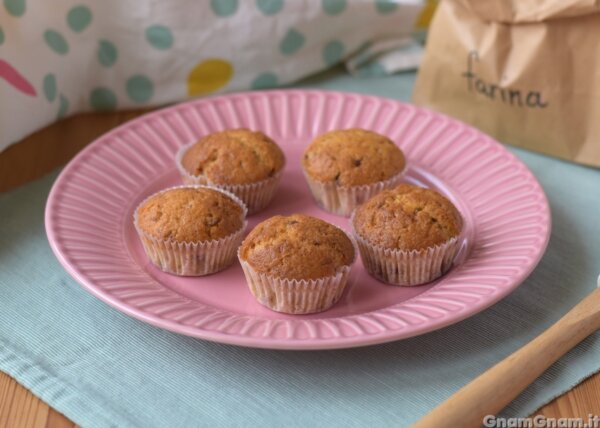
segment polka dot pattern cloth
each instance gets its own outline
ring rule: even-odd
[[[0,150],[55,120],[83,111],[110,111],[171,103],[194,97],[239,90],[266,89],[288,84],[318,71],[341,64],[357,76],[379,75],[416,66],[416,57],[402,63],[400,68],[394,55],[404,58],[400,50],[412,42],[413,31],[423,9],[424,0],[317,0],[309,2],[286,0],[181,0],[175,8],[168,2],[106,0],[101,2],[89,0],[0,0]],[[15,111],[28,112],[26,117],[15,117]]]

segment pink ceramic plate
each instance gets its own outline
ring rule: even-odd
[[[441,328],[477,313],[513,291],[535,267],[544,252],[549,237],[550,217],[546,196],[531,172],[502,146],[476,130],[445,116],[392,100],[348,93],[292,90],[244,93],[187,102],[146,115],[107,133],[81,152],[63,171],[51,191],[46,210],[46,226],[50,244],[64,268],[92,294],[125,313],[153,325],[187,335],[220,342],[262,348],[301,349],[343,348],[393,341]],[[301,152],[313,137],[327,130],[354,127],[368,128],[389,136],[404,150],[409,162],[406,181],[440,190],[456,204],[465,220],[462,250],[453,269],[440,280],[425,286],[406,288],[385,285],[367,275],[359,259],[355,264],[348,290],[338,304],[326,312],[305,316],[288,316],[270,311],[257,303],[247,289],[241,268],[237,263],[223,272],[202,278],[184,278],[162,273],[148,262],[132,224],[133,210],[140,201],[157,190],[180,183],[173,157],[180,146],[210,132],[241,126],[264,131],[279,142],[288,160],[278,194],[268,210],[249,218],[249,229],[271,215],[301,212],[317,216],[349,230],[348,220],[319,210],[311,198],[300,169]]]

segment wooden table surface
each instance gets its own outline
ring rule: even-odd
[[[85,114],[71,117],[37,132],[0,153],[0,192],[11,190],[45,174],[68,161],[82,148],[96,137],[119,124],[148,111],[146,110],[133,111],[104,114]],[[30,427],[65,428],[75,426],[71,421],[36,397],[13,379],[0,371],[0,428],[8,427],[13,428]],[[600,415],[600,372],[542,408],[535,413],[554,418],[565,417],[580,417],[586,419],[590,413]]]

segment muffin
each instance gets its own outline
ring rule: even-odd
[[[246,224],[245,218],[246,209],[242,201],[229,192],[203,186],[181,186],[164,190],[154,194],[143,201],[136,209],[134,215],[134,225],[139,235],[145,251],[152,263],[165,272],[185,276],[199,276],[206,275],[222,270],[234,262],[237,249],[242,239]]]
[[[246,129],[235,129],[218,132],[207,135],[198,141],[181,148],[177,154],[176,161],[184,183],[189,184],[204,184],[224,189],[236,195],[246,204],[249,213],[255,213],[267,206],[272,199],[278,185],[285,162],[284,154],[273,140],[261,132],[256,132]]]
[[[349,216],[355,208],[382,190],[393,187],[400,182],[405,166],[405,158],[401,150],[388,138],[374,132],[361,129],[333,130],[317,137],[306,149],[302,162],[303,170],[310,189],[318,205],[328,211],[338,215]]]
[[[346,233],[337,227],[317,218],[299,214],[288,216],[278,216],[272,217],[256,226],[244,240],[238,252],[238,256],[251,292],[260,303],[275,311],[291,314],[305,314],[323,311],[329,308],[339,300],[345,288],[350,270],[356,254],[353,243]]]
[[[383,191],[356,209],[351,220],[353,230],[365,268],[373,276],[387,283],[396,285],[411,286],[422,284],[432,281],[444,274],[451,266],[460,246],[459,237],[463,224],[462,217],[454,205],[446,198],[436,191],[406,184],[402,184],[394,188]]]

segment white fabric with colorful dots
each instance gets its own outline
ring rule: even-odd
[[[268,88],[288,83],[344,61],[351,72],[359,75],[380,74],[416,66],[421,53],[411,40],[414,24],[423,6],[421,0],[185,0],[168,1],[144,0],[126,2],[121,0],[0,0],[0,150],[38,129],[58,119],[78,112],[122,109],[170,103],[197,96],[238,90]]]

